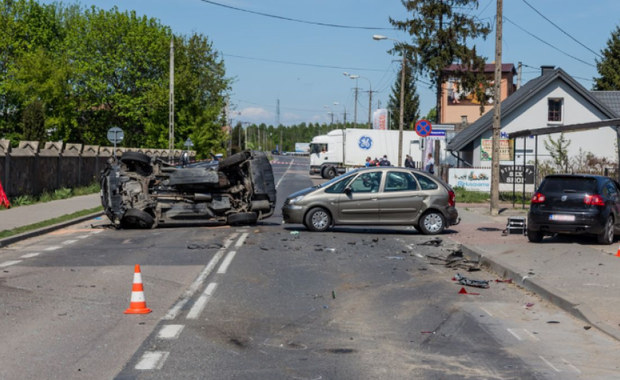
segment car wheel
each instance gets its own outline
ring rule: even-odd
[[[445,227],[445,219],[443,215],[439,212],[435,211],[429,211],[424,214],[420,219],[419,228],[422,233],[426,235],[432,235],[442,233]]]
[[[597,237],[598,243],[602,244],[609,245],[613,243],[614,235],[614,223],[613,216],[610,215],[607,219],[604,229],[601,233],[597,235]]]
[[[540,231],[531,230],[527,230],[527,236],[529,241],[531,242],[538,243],[542,241],[544,236],[544,234]]]
[[[155,225],[155,221],[152,215],[145,211],[137,209],[130,209],[126,211],[121,220],[121,227],[127,229],[150,229]]]
[[[336,174],[336,170],[334,167],[330,167],[325,170],[325,178],[327,179],[331,179],[335,177],[337,173]]]
[[[236,165],[246,160],[250,157],[250,153],[248,151],[244,151],[244,152],[237,153],[232,155],[232,156],[222,159],[219,163],[219,168],[222,169],[235,165]]]
[[[322,232],[327,230],[331,225],[332,221],[331,216],[328,211],[321,207],[317,207],[310,210],[306,215],[304,219],[305,225],[309,230],[317,232]]]
[[[227,224],[234,226],[243,225],[249,225],[257,223],[257,214],[251,212],[249,213],[244,213],[232,214],[228,216],[227,220]]]

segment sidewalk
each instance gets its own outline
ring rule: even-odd
[[[491,216],[487,204],[456,204],[462,220],[459,225],[449,227],[452,232],[440,236],[461,244],[466,255],[479,258],[481,263],[502,278],[509,279],[584,321],[584,325],[593,326],[620,341],[620,303],[618,299],[620,292],[620,257],[615,256],[620,242],[616,241],[612,246],[597,245],[594,239],[582,238],[561,239],[547,237],[540,243],[529,243],[526,236],[519,234],[503,235],[508,216],[526,216],[527,211],[518,205],[513,210],[510,206],[498,216]],[[74,198],[0,210],[0,231],[28,225],[86,209],[91,209],[101,205],[98,193]],[[0,247],[31,237],[46,233],[79,221],[75,220],[0,240]],[[102,214],[96,213],[79,219],[86,220]]]
[[[595,239],[586,237],[560,238],[545,237],[542,243],[530,243],[525,235],[517,234],[505,235],[501,233],[506,227],[508,216],[527,216],[527,210],[518,205],[515,209],[509,208],[497,216],[491,216],[488,204],[456,204],[462,219],[460,225],[449,227],[456,232],[445,236],[455,242],[462,244],[464,254],[479,258],[482,265],[487,267],[501,278],[511,279],[517,284],[535,293],[542,298],[554,304],[567,312],[620,341],[620,303],[617,298],[620,291],[620,257],[615,257],[620,241],[609,246],[598,245]]]
[[[71,198],[0,210],[0,231],[10,230],[15,228],[34,224],[66,215],[81,211],[95,208],[101,205],[100,195],[96,193]],[[76,219],[9,237],[4,239],[0,239],[0,247],[8,245],[14,242],[49,232],[77,222],[95,217],[102,214],[102,212],[98,212],[93,214]]]

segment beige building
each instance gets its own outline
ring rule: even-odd
[[[441,124],[454,124],[458,126],[463,122],[463,118],[467,117],[467,123],[470,124],[477,120],[482,116],[480,112],[480,103],[473,93],[464,91],[460,85],[460,81],[458,77],[458,73],[461,69],[461,65],[456,64],[452,64],[445,69],[443,73],[446,80],[442,86],[441,109],[441,114],[439,119]],[[502,64],[501,83],[501,102],[517,90],[513,82],[516,71],[513,64]],[[488,79],[491,85],[493,85],[495,64],[486,64],[484,70],[485,75]],[[483,114],[492,109],[493,105],[492,98],[484,107]],[[493,88],[487,90],[488,95],[492,94]]]

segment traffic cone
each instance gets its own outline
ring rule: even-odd
[[[617,252],[615,256],[618,257],[620,257],[620,247],[619,245]]]
[[[143,285],[141,275],[140,266],[136,263],[134,272],[133,283],[130,304],[129,308],[125,310],[124,314],[146,314],[151,312],[152,310],[146,307],[145,294],[144,296]]]
[[[479,293],[473,293],[467,292],[467,291],[463,286],[458,293],[458,294],[475,295],[479,295]]]
[[[6,208],[10,208],[10,203],[7,196],[3,189],[1,182],[0,183],[0,206],[4,205]]]

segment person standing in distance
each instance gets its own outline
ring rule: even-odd
[[[424,170],[430,173],[430,174],[434,174],[434,161],[431,153],[428,153],[428,156],[425,162],[425,165]]]

